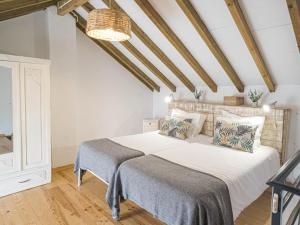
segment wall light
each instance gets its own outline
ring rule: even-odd
[[[164,99],[166,103],[169,103],[175,100],[174,97],[173,93],[172,95],[171,93],[170,95],[165,97],[165,99]]]
[[[275,107],[277,103],[277,101],[274,102],[270,104],[264,104],[263,107],[262,106],[264,112],[268,113],[272,110],[271,109]]]

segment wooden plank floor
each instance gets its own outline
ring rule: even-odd
[[[60,170],[56,170],[53,174],[53,180],[51,184],[18,193],[8,196],[0,198],[0,225],[61,225],[65,224],[76,225],[90,224],[101,225],[110,225],[114,224],[123,225],[161,225],[162,223],[155,219],[149,214],[131,202],[128,201],[122,204],[121,211],[121,222],[116,222],[112,220],[110,210],[105,201],[105,195],[106,187],[103,183],[93,176],[88,173],[84,178],[84,183],[78,190],[76,186],[76,180],[72,172],[72,168],[65,168]],[[270,193],[266,191],[261,197],[244,211],[236,221],[236,225],[269,225]]]

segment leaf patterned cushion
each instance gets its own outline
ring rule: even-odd
[[[186,120],[188,119],[183,120],[185,121],[179,121],[176,123],[175,132],[173,132],[170,136],[180,139],[184,140],[187,139],[188,135],[188,132],[192,126],[191,124],[192,123]]]
[[[159,134],[165,135],[169,135],[169,131],[170,132],[174,129],[176,124],[176,120],[174,119],[166,119],[163,123],[159,132]]]
[[[188,137],[188,132],[191,128],[192,126],[191,121],[193,120],[189,119],[182,120],[174,118],[173,118],[171,119],[165,120],[160,130],[159,134],[165,135],[173,137],[184,140],[185,139]]]
[[[245,125],[232,123],[228,123],[223,121],[217,121],[216,124],[214,135],[213,144],[228,147],[240,150],[247,152],[253,153],[254,142],[255,140],[255,134],[258,127],[256,126]]]

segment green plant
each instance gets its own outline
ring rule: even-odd
[[[248,95],[250,99],[252,102],[257,104],[259,100],[260,100],[263,95],[263,92],[259,92],[256,90],[252,91],[251,89],[248,93]]]
[[[194,94],[193,92],[195,99],[199,100],[200,98],[204,93],[204,91],[203,90],[199,90],[195,89]]]

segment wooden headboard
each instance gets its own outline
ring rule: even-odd
[[[195,112],[204,113],[208,115],[201,133],[209,136],[213,136],[215,120],[217,116],[221,115],[222,111],[226,111],[240,116],[265,116],[265,122],[263,130],[261,139],[261,143],[266,146],[270,146],[278,150],[281,156],[281,161],[284,163],[287,150],[288,142],[288,130],[289,126],[290,110],[286,108],[279,108],[271,109],[269,113],[264,112],[262,108],[256,108],[248,106],[229,106],[217,104],[203,103],[190,102],[184,101],[174,101],[169,104],[169,114],[171,113],[172,109],[177,108],[190,112]]]

